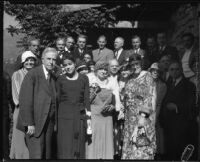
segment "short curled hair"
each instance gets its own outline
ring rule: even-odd
[[[62,64],[63,64],[65,60],[69,60],[73,62],[74,63],[76,63],[76,61],[73,55],[71,54],[69,54],[65,52],[64,53],[62,60]],[[65,53],[66,53],[66,54],[65,55]]]

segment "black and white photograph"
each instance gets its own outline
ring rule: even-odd
[[[51,1],[47,3],[30,1],[22,2],[5,0],[2,2],[3,8],[3,49],[2,53],[3,63],[3,87],[2,128],[1,132],[2,144],[0,149],[2,161],[19,160],[93,160],[113,160],[121,161],[125,160],[176,161],[186,162],[191,161],[200,161],[200,34],[200,1],[167,2],[157,1],[153,2],[141,1],[115,1],[88,3],[76,3],[72,1]]]

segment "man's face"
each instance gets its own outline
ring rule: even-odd
[[[117,73],[119,69],[119,63],[115,60],[114,60],[110,62],[109,65],[109,72],[113,75],[117,74]]]
[[[43,55],[42,62],[45,67],[48,71],[52,71],[55,67],[56,61],[57,53],[53,51],[51,51],[47,52],[47,53]]]
[[[65,47],[65,43],[63,39],[61,39],[56,42],[56,47],[58,51],[64,51]]]
[[[140,48],[141,42],[139,38],[134,38],[133,40],[132,38],[132,43],[133,49],[137,49]]]
[[[67,37],[66,44],[67,49],[71,50],[73,48],[74,44],[74,39],[70,37],[68,39]]]
[[[168,56],[164,56],[160,59],[159,64],[162,70],[166,71],[167,70],[168,70],[170,62],[170,58]]]
[[[151,38],[148,38],[147,41],[147,46],[149,49],[153,49],[154,48],[156,44],[155,39]]]
[[[100,37],[98,40],[98,42],[97,42],[100,49],[103,49],[105,47],[106,43],[106,41],[104,37]]]
[[[80,49],[84,49],[86,45],[86,39],[81,37],[79,38],[78,39],[77,44]]]
[[[182,39],[184,47],[187,49],[191,48],[193,44],[192,38],[188,36],[184,36],[186,37],[182,37],[184,38]]]
[[[123,45],[123,43],[121,39],[117,38],[116,38],[114,44],[115,51],[116,50],[120,49]]]
[[[167,40],[166,39],[166,35],[163,33],[158,33],[157,37],[157,41],[160,47],[161,46],[162,46],[166,44]]]
[[[157,69],[152,69],[150,70],[152,78],[154,79],[158,79],[159,77],[159,70]]]
[[[169,67],[169,74],[171,77],[175,79],[179,78],[182,74],[182,70],[179,64],[177,63],[172,63]]]
[[[29,49],[33,54],[38,55],[39,51],[40,44],[39,40],[32,40],[30,43]]]

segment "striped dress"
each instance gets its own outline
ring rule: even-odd
[[[29,159],[29,154],[28,149],[25,143],[25,136],[24,132],[20,131],[21,130],[16,129],[16,127],[19,111],[19,94],[22,82],[24,78],[27,73],[27,70],[26,70],[23,68],[13,73],[12,80],[12,95],[15,106],[15,108],[13,116],[13,128],[11,145],[10,154],[10,159]]]

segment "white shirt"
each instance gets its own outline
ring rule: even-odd
[[[189,64],[189,59],[191,54],[192,48],[188,49],[186,49],[181,61],[182,63],[183,72],[185,77],[188,78],[193,76],[196,74],[190,69]]]
[[[117,55],[116,59],[118,60],[120,56],[122,51],[123,51],[123,48],[119,49],[119,50],[115,52],[115,57]]]
[[[46,70],[46,69],[44,65],[42,65],[45,76],[46,80],[48,77],[49,72]]]
[[[66,47],[65,46],[65,51],[70,52],[68,53],[72,52]]]
[[[180,77],[177,79],[176,78],[175,86],[181,81],[183,77],[182,76]]]

